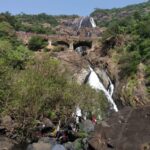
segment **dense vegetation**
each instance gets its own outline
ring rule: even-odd
[[[58,25],[58,24],[57,20],[53,16],[45,14],[46,13],[41,13],[43,14],[33,15],[22,14],[15,16],[15,18],[18,22],[18,28],[17,30],[29,32],[33,32],[41,34],[53,34],[56,32],[52,29],[54,29],[54,27]]]
[[[55,28],[58,24],[57,20],[53,16],[45,14],[45,13],[40,14],[36,15],[18,14],[20,15],[12,16],[9,12],[5,12],[0,14],[0,21],[4,21],[9,23],[12,27],[13,26],[16,31],[21,31],[32,32],[40,34],[55,34],[55,31],[54,26]]]
[[[45,14],[33,15],[27,15],[23,14],[15,16],[13,16],[8,12],[0,14],[0,116],[9,114],[17,123],[17,128],[18,134],[29,137],[30,131],[36,124],[41,117],[46,117],[58,121],[60,118],[64,120],[71,115],[75,108],[76,104],[80,104],[80,107],[89,112],[98,113],[105,116],[105,111],[108,107],[105,98],[102,93],[97,92],[86,85],[78,85],[72,78],[72,74],[67,69],[62,66],[61,62],[51,56],[50,53],[42,53],[34,52],[45,47],[47,45],[47,41],[40,37],[33,37],[30,39],[28,47],[22,44],[15,35],[15,31],[19,30],[40,33],[49,34],[53,33],[53,29],[58,23],[54,17]],[[115,59],[116,66],[119,66],[119,81],[123,83],[128,89],[124,92],[126,97],[131,105],[134,105],[132,100],[134,95],[133,92],[137,84],[139,68],[142,66],[144,77],[144,83],[148,94],[150,95],[150,26],[149,28],[150,20],[150,13],[148,12],[150,5],[149,1],[140,5],[130,6],[122,9],[102,10],[97,9],[92,15],[98,20],[98,25],[108,27],[102,36],[102,46],[103,54]],[[62,47],[56,47],[53,51],[58,52],[63,50]],[[116,14],[121,15],[120,17],[115,17]],[[65,18],[68,16],[60,16],[60,18]],[[104,20],[99,19],[97,18],[102,17]],[[142,13],[141,10],[145,10]],[[104,19],[108,17],[110,19]],[[125,90],[121,88],[119,90]]]
[[[135,5],[130,5],[126,7],[122,8],[106,9],[102,9],[96,8],[94,12],[91,13],[91,15],[96,21],[97,25],[101,27],[105,27],[109,25],[112,21],[120,19],[119,20],[126,18],[124,17],[129,17],[134,15],[137,12],[141,14],[142,15],[143,15],[147,14],[150,10],[150,1],[147,2]]]
[[[112,55],[117,53],[117,58],[115,55],[115,61],[117,61],[119,66],[120,71],[119,72],[120,80],[126,81],[129,89],[128,90],[126,95],[127,95],[128,99],[129,99],[128,94],[132,95],[132,100],[134,94],[132,93],[137,85],[138,84],[138,80],[137,75],[140,68],[140,72],[141,72],[141,68],[140,67],[142,66],[143,73],[145,77],[145,83],[148,95],[147,100],[150,95],[150,43],[150,29],[149,25],[150,21],[150,13],[144,13],[146,12],[141,13],[140,9],[139,11],[134,12],[134,14],[130,16],[125,17],[121,19],[117,19],[113,20],[108,24],[107,29],[104,33],[103,36],[102,40],[103,46],[103,51],[104,55],[108,55],[108,54]],[[145,4],[140,4],[142,5],[135,5],[135,8],[142,8],[146,6]],[[127,7],[125,10],[127,11],[130,7]],[[130,103],[131,105],[135,105],[131,102]],[[147,3],[148,5],[147,7],[149,8],[149,3]],[[132,5],[131,8],[133,7]],[[140,87],[143,88],[145,87]]]
[[[32,39],[29,40],[29,42],[28,46],[31,50],[36,51],[44,48],[48,45],[48,41],[42,38],[43,37],[34,36],[30,38]]]
[[[42,117],[47,117],[53,120],[54,118],[57,122],[59,119],[64,120],[71,115],[74,111],[77,104],[86,111],[91,112],[98,113],[104,115],[105,110],[107,106],[105,98],[102,93],[99,93],[92,89],[87,85],[78,85],[72,78],[72,74],[64,68],[58,60],[53,58],[49,53],[41,53],[39,54],[29,50],[35,50],[43,48],[47,43],[42,38],[38,37],[31,37],[29,44],[29,49],[25,46],[17,39],[15,35],[15,31],[16,27],[15,18],[8,15],[12,20],[6,18],[6,14],[1,14],[2,19],[0,23],[0,116],[10,115],[17,124],[15,131],[21,140],[20,136],[25,137],[29,136],[33,127],[37,124],[38,120]]]

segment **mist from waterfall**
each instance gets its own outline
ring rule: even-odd
[[[94,70],[90,67],[89,66],[90,70],[90,74],[88,79],[88,83],[92,88],[96,90],[100,90],[103,91],[108,100],[108,102],[113,106],[111,107],[115,110],[114,111],[118,112],[118,110],[117,106],[114,101],[112,97],[114,87],[113,86],[112,82],[110,82],[110,89],[108,92],[98,77]]]

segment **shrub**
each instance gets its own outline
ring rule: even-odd
[[[135,73],[136,73],[137,69],[137,66],[140,62],[141,57],[138,51],[133,51],[135,52],[131,52],[129,53],[127,52],[121,56],[119,61],[120,67],[120,77],[123,78],[131,75]]]
[[[50,120],[54,118],[64,120],[69,117],[71,117],[72,112],[74,112],[75,107],[78,103],[83,110],[94,112],[103,115],[107,107],[107,101],[104,97],[102,93],[98,93],[94,90],[92,90],[89,86],[85,85],[79,85],[73,81],[67,81],[70,74],[68,71],[61,67],[60,63],[56,60],[51,58],[46,57],[41,60],[35,60],[27,69],[20,72],[16,74],[17,78],[13,84],[12,91],[13,95],[5,108],[5,113],[11,114],[11,115],[19,124],[21,129],[26,131],[33,128],[33,122],[36,122],[40,117],[45,116],[50,117]],[[29,133],[25,131],[25,136]]]
[[[0,36],[10,36],[14,35],[14,30],[12,26],[7,22],[4,22],[4,21],[0,23]]]
[[[31,38],[29,42],[29,46],[28,44],[29,49],[34,50],[32,51],[36,51],[44,48],[48,45],[48,41],[42,38],[43,37],[34,36],[32,37]]]
[[[3,59],[3,63],[7,64],[8,65],[14,67],[12,68],[16,68],[23,69],[25,67],[25,63],[29,60],[31,53],[27,48],[22,45],[16,46],[18,47],[13,46],[13,44],[7,40],[1,40],[0,43],[0,56],[1,62]]]
[[[15,48],[17,49],[9,51],[8,56],[9,63],[12,67],[13,65],[13,68],[24,69],[25,67],[26,62],[28,62],[31,56],[31,52],[27,49],[29,48],[27,48],[22,45],[19,46]]]
[[[65,50],[65,47],[61,46],[54,46],[53,50],[52,48],[53,52],[60,52]]]

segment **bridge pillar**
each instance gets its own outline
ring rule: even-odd
[[[52,45],[52,41],[50,40],[48,40],[48,46],[51,47]]]
[[[51,39],[50,41],[49,39],[48,42],[47,48],[50,49],[51,49],[52,43]]]
[[[69,45],[69,50],[72,51],[74,50],[73,43],[72,41]]]

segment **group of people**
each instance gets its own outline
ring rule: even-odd
[[[63,124],[59,121],[59,122],[56,128],[54,129],[53,127],[53,129],[49,127],[45,127],[45,125],[43,125],[40,129],[41,136],[43,136],[48,133],[49,133],[50,138],[51,137],[55,137],[58,142],[62,144],[67,142],[68,141],[74,141],[77,137],[78,131],[80,131],[80,128],[83,122],[88,119],[89,120],[91,120],[93,124],[96,124],[97,121],[95,116],[94,115],[90,115],[86,112],[82,111],[79,106],[77,106],[75,112],[72,114],[71,121],[68,120],[68,122],[64,124]],[[62,129],[63,128],[62,130],[61,128],[62,124],[63,125]]]
[[[75,111],[72,115],[73,121],[68,123],[66,127],[62,130],[60,130],[60,121],[57,128],[57,132],[56,136],[57,140],[61,143],[64,143],[68,141],[74,141],[76,138],[76,134],[80,129],[80,123],[81,125],[83,121],[89,119],[94,123],[92,124],[96,124],[97,121],[95,116],[93,115],[92,114],[90,118],[88,117],[88,113],[86,112],[82,112],[82,111],[79,106],[77,106]]]

